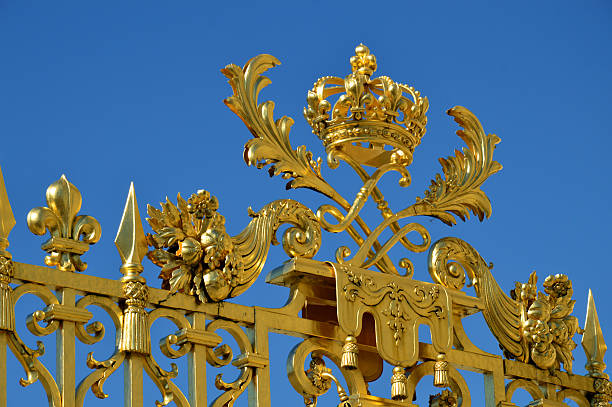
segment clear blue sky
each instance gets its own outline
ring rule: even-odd
[[[83,192],[82,212],[96,217],[102,225],[103,239],[84,256],[90,274],[119,279],[120,261],[113,244],[130,181],[134,181],[143,217],[146,204],[205,188],[217,196],[230,233],[236,233],[247,224],[246,207],[257,209],[275,198],[293,197],[315,207],[326,201],[307,191],[284,191],[284,182],[243,164],[242,147],[251,135],[241,122],[221,101],[232,92],[219,70],[229,63],[242,64],[259,53],[275,54],[283,64],[269,73],[273,83],[261,96],[276,101],[276,115],[288,114],[297,120],[292,132],[294,146],[305,144],[319,156],[324,151],[301,115],[307,92],[317,78],[324,75],[346,76],[354,46],[363,41],[378,58],[378,73],[412,85],[430,98],[428,132],[415,153],[411,187],[402,191],[388,182],[385,194],[395,210],[405,206],[421,194],[440,167],[436,160],[462,146],[453,121],[443,112],[455,105],[465,105],[477,115],[487,131],[502,137],[495,154],[504,169],[484,185],[493,205],[493,217],[481,223],[474,219],[451,229],[425,219],[434,240],[451,234],[469,241],[494,267],[495,276],[507,292],[516,280],[525,281],[534,268],[542,281],[548,274],[567,273],[574,282],[577,315],[583,325],[588,289],[592,287],[604,332],[612,345],[612,331],[609,258],[612,224],[610,178],[612,66],[612,4],[608,1],[476,2],[281,2],[60,2],[0,1],[0,161],[17,224],[10,237],[10,249],[17,261],[43,264],[42,240],[28,231],[24,218],[32,207],[43,205],[45,188],[63,174]],[[276,338],[274,405],[300,405],[302,399],[291,389],[283,369],[290,343]],[[238,302],[276,307],[284,301],[286,289],[266,286],[262,279]],[[21,368],[12,359],[8,405],[31,399],[42,405],[44,398],[39,383],[23,391],[16,383]],[[87,399],[86,406],[121,404],[121,371],[108,383],[109,400]],[[477,343],[494,353],[497,348],[483,321],[477,318],[470,326]],[[329,260],[339,241],[324,235],[324,248],[316,258]],[[358,186],[347,171],[338,176],[352,197]],[[158,286],[157,267],[147,262],[144,274],[151,285]],[[416,278],[429,280],[424,259],[416,257]],[[274,247],[267,270],[285,260],[282,250]],[[575,352],[577,373],[583,373],[584,358],[580,345]],[[107,355],[111,346],[95,352],[99,359]],[[386,375],[379,391],[388,391]],[[155,388],[146,400],[158,398]],[[20,315],[33,311],[22,305]],[[481,379],[469,376],[480,387]],[[54,349],[52,337],[46,349]]]

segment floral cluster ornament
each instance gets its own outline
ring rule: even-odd
[[[90,215],[77,215],[81,208],[82,200],[80,191],[62,175],[60,179],[49,186],[46,192],[46,199],[48,207],[35,207],[28,213],[27,222],[30,231],[37,235],[44,235],[48,230],[52,237],[40,247],[50,254],[45,257],[45,265],[54,266],[63,271],[83,271],[87,268],[87,264],[81,260],[80,256],[88,250],[90,245],[95,243],[101,238],[101,227],[98,221]]]
[[[178,193],[176,205],[168,199],[161,204],[161,211],[149,205],[147,221],[155,233],[147,235],[147,242],[153,249],[146,254],[152,262],[162,268],[159,277],[163,280],[162,288],[194,295],[202,302],[219,301],[241,294],[254,282],[264,265],[270,244],[278,244],[275,234],[281,225],[287,223],[294,225],[286,230],[283,236],[283,247],[290,257],[313,257],[320,247],[321,239],[320,228],[312,211],[296,201],[287,199],[272,202],[256,213],[249,209],[249,215],[252,219],[248,226],[237,236],[229,236],[225,228],[225,219],[218,211],[218,200],[207,191],[200,190],[185,200]]]
[[[572,372],[573,357],[572,352],[577,345],[572,338],[577,333],[582,333],[577,318],[572,315],[575,301],[571,299],[573,291],[571,282],[565,274],[550,275],[543,281],[544,293],[537,291],[537,276],[533,271],[527,284],[516,283],[516,288],[511,294],[521,302],[525,316],[521,331],[522,336],[530,350],[529,354],[532,362],[542,369],[560,369],[561,362],[568,372]]]

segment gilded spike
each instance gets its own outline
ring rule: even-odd
[[[588,304],[587,309],[586,319],[583,337],[581,342],[587,358],[587,363],[585,367],[592,377],[608,378],[608,375],[604,373],[606,366],[603,360],[607,347],[605,343],[598,317],[592,293],[589,288]]]
[[[5,250],[9,245],[8,236],[16,223],[10,204],[1,170],[0,167],[0,256],[5,257],[10,259],[11,257],[10,253]]]
[[[126,299],[123,317],[121,335],[118,346],[120,351],[148,354],[150,350],[150,340],[148,316],[145,307],[148,297],[148,288],[145,280],[140,274],[143,269],[141,262],[148,250],[135,195],[133,181],[130,188],[123,215],[115,240],[115,244],[123,262],[121,269],[124,276],[121,280],[123,284],[123,291]]]
[[[115,240],[115,244],[121,257],[124,269],[129,267],[139,269],[140,272],[142,268],[141,263],[147,252],[147,245],[138,208],[134,190],[134,186],[132,181],[122,218]]]
[[[6,249],[9,245],[8,235],[16,223],[8,198],[6,189],[3,178],[1,168],[0,170],[0,330],[13,331],[15,326],[14,305],[14,300],[12,290],[9,284],[14,272],[10,254]]]

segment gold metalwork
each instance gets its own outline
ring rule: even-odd
[[[93,217],[86,215],[77,215],[81,207],[82,200],[80,192],[63,174],[60,179],[49,186],[46,192],[47,207],[36,207],[29,212],[27,218],[28,226],[31,232],[37,235],[44,235],[48,229],[52,237],[40,247],[50,254],[45,257],[45,265],[54,266],[63,271],[84,271],[88,266],[79,257],[89,249],[89,245],[96,243],[101,238],[101,228],[99,222]]]
[[[254,283],[264,266],[270,245],[278,243],[275,235],[280,226],[286,223],[294,225],[283,234],[283,247],[289,256],[312,258],[319,249],[321,242],[321,230],[312,212],[300,203],[289,199],[274,201],[255,214],[249,207],[249,214],[253,219],[238,236],[230,237],[225,230],[225,218],[217,212],[218,200],[207,191],[200,190],[186,201],[179,194],[177,198],[178,208],[169,200],[161,204],[162,211],[148,205],[148,221],[156,234],[148,236],[148,244],[154,248],[147,256],[156,264],[162,267],[160,277],[163,281],[163,287],[175,292],[188,292],[198,297],[201,302],[219,301],[240,295]]]
[[[9,284],[13,275],[13,270],[12,255],[6,250],[9,245],[8,237],[16,222],[8,198],[1,169],[0,170],[0,330],[13,331],[15,327],[14,316],[14,309],[13,291]]]
[[[441,387],[448,387],[449,385],[448,372],[448,368],[449,364],[446,360],[445,354],[442,353],[437,356],[436,362],[434,366],[434,386]]]
[[[0,167],[0,256],[10,259],[11,257],[10,253],[6,250],[8,246],[8,236],[16,223],[8,198],[3,176]]]
[[[430,396],[429,403],[429,407],[457,407],[458,403],[457,396],[452,392],[448,390],[444,390],[440,393],[435,395]]]
[[[121,270],[124,275],[122,279],[124,293],[127,299],[123,317],[121,337],[119,343],[119,349],[123,351],[143,353],[150,353],[150,346],[148,317],[144,307],[148,299],[148,288],[145,280],[140,274],[143,269],[141,263],[147,251],[147,246],[134,191],[134,187],[132,182],[121,221],[115,240],[115,243],[123,263]]]
[[[520,301],[523,314],[523,321],[521,329],[522,337],[529,347],[531,359],[537,366],[544,369],[554,367],[558,369],[561,362],[568,372],[572,372],[573,350],[577,345],[571,338],[578,332],[582,333],[578,325],[578,319],[571,315],[575,302],[571,297],[573,293],[571,282],[565,275],[559,274],[552,276],[548,276],[544,282],[545,294],[541,293],[536,294],[537,277],[533,272],[527,284],[518,283],[513,293],[514,297]]]
[[[415,147],[419,144],[424,134],[427,121],[428,100],[412,87],[397,83],[385,76],[374,79],[370,77],[377,68],[376,59],[367,47],[362,44],[355,48],[355,54],[350,61],[353,72],[345,78],[326,76],[316,81],[312,90],[308,92],[307,101],[308,107],[304,109],[304,115],[313,129],[314,133],[321,139],[328,153],[334,155],[338,152],[342,152],[354,155],[360,164],[376,167],[384,165],[394,160],[410,164]],[[343,92],[333,106],[326,98]],[[391,146],[392,150],[386,150],[384,146]],[[360,143],[370,143],[367,147]]]
[[[391,378],[391,385],[392,383],[391,392],[391,398],[394,400],[402,400],[406,399],[407,395],[406,383],[407,379],[402,367],[397,366],[393,368],[393,374]]]
[[[582,333],[576,317],[571,315],[575,301],[571,299],[573,292],[571,282],[565,275],[559,274],[547,277],[544,283],[545,293],[537,293],[537,277],[534,271],[525,285],[517,282],[511,298],[506,295],[495,281],[491,273],[492,265],[487,265],[483,258],[468,243],[456,238],[444,238],[433,244],[429,257],[429,271],[435,281],[446,287],[459,289],[464,286],[467,273],[478,296],[484,300],[483,314],[487,323],[508,356],[525,362],[530,361],[542,369],[559,368],[562,362],[568,373],[572,371],[572,352],[576,345],[571,338],[577,333]]]
[[[400,278],[365,270],[354,269],[344,265],[335,266],[338,322],[341,328],[352,336],[358,336],[362,329],[362,317],[365,312],[372,314],[375,320],[377,349],[382,358],[394,366],[409,367],[418,361],[418,324],[427,323],[430,327],[433,346],[443,354],[450,349],[452,337],[451,301],[445,289],[438,285]]]
[[[462,106],[448,111],[461,128],[457,133],[467,146],[452,157],[441,159],[442,169],[422,198],[402,210],[392,210],[379,188],[383,175],[397,171],[401,188],[413,183],[408,167],[425,131],[428,102],[420,93],[385,76],[371,78],[379,64],[366,46],[360,44],[350,61],[352,70],[347,77],[323,77],[308,94],[305,116],[327,151],[326,165],[335,170],[343,163],[354,171],[362,185],[350,200],[342,196],[323,177],[323,160],[317,159],[303,146],[293,149],[289,140],[292,118],[273,119],[273,101],[258,102],[259,92],[271,82],[261,74],[280,62],[270,55],[258,55],[241,68],[230,64],[223,70],[235,93],[224,102],[244,121],[254,137],[245,144],[244,161],[289,180],[287,187],[312,189],[332,200],[314,211],[292,199],[274,200],[256,212],[249,208],[250,222],[236,237],[228,234],[215,197],[202,189],[188,199],[166,200],[159,209],[148,206],[148,221],[153,233],[145,234],[132,184],[115,241],[121,260],[122,279],[113,280],[63,271],[85,270],[79,256],[100,238],[100,225],[91,217],[79,215],[81,193],[63,177],[47,189],[48,208],[34,208],[28,216],[28,227],[37,234],[51,233],[51,239],[42,247],[50,253],[46,264],[61,270],[16,262],[6,248],[15,221],[0,172],[0,365],[6,366],[8,348],[25,369],[22,387],[40,381],[52,407],[83,407],[89,390],[98,398],[107,398],[103,384],[122,366],[124,370],[124,406],[142,407],[144,373],[156,384],[162,397],[157,406],[173,403],[179,407],[233,406],[237,400],[248,399],[248,406],[271,406],[270,348],[269,333],[288,335],[302,339],[288,354],[287,372],[290,383],[308,407],[323,403],[330,396],[343,407],[417,406],[428,401],[415,390],[426,375],[443,390],[429,398],[429,406],[471,407],[471,395],[461,370],[471,370],[485,376],[485,407],[516,407],[513,397],[517,389],[525,389],[533,399],[531,406],[564,406],[567,399],[582,407],[607,406],[612,399],[612,389],[603,361],[606,348],[591,292],[583,331],[573,314],[572,283],[564,274],[548,276],[538,294],[536,272],[506,295],[495,280],[491,267],[471,245],[453,236],[432,242],[430,231],[413,217],[430,216],[450,225],[473,214],[481,220],[491,215],[491,204],[481,185],[502,167],[492,157],[499,137],[486,133],[477,118]],[[252,307],[224,301],[244,293],[257,279],[265,265],[271,245],[280,244],[275,234],[287,223],[281,243],[290,260],[268,274],[266,282],[291,289],[286,304],[279,308]],[[461,319],[479,311],[503,350],[503,355],[489,353],[472,344]],[[176,363],[164,370],[151,352],[153,326],[162,318],[176,326],[159,338],[160,354],[169,359],[187,358],[187,389],[180,389],[175,380],[179,374]],[[28,295],[38,298],[44,305],[24,316],[27,330],[41,339],[32,347],[23,342],[16,329],[15,304]],[[391,259],[390,250],[398,244],[410,253],[428,253],[428,269],[434,283],[413,280],[414,264],[408,259]],[[321,247],[322,231],[348,234],[354,247],[340,246],[331,262],[311,259]],[[574,334],[582,334],[588,374],[572,374]],[[39,357],[46,351],[42,341],[55,333],[56,365],[53,376]],[[160,268],[161,288],[147,286],[142,263],[145,256]],[[234,367],[238,373],[231,382],[223,372],[214,378],[216,394],[208,395],[209,369]],[[89,372],[81,378],[76,356],[76,339],[91,348],[85,359]],[[362,215],[371,197],[382,219],[372,228]],[[115,351],[105,359],[97,359],[99,343],[114,336]],[[7,369],[0,371],[0,407],[6,407]],[[371,383],[380,380],[392,385],[386,394],[373,395]],[[432,341],[419,342],[418,328],[428,324]],[[100,308],[112,322],[106,325],[94,318]],[[393,373],[382,379],[385,362],[393,366]],[[475,297],[462,291],[467,282],[475,288]]]
[[[586,355],[587,359],[586,369],[592,377],[597,377],[608,378],[608,375],[604,373],[606,366],[603,359],[607,349],[604,339],[591,290],[589,290],[588,299],[587,312],[585,320],[585,326],[582,341],[582,345]]]
[[[612,383],[608,379],[604,378],[598,378],[594,380],[593,388],[595,393],[593,395],[591,401],[591,407],[608,407],[612,399]]]

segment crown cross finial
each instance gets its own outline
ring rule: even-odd
[[[360,43],[355,49],[356,55],[351,57],[350,60],[352,71],[355,72],[364,74],[368,76],[372,75],[377,68],[376,57],[370,53],[370,51],[368,47]]]

